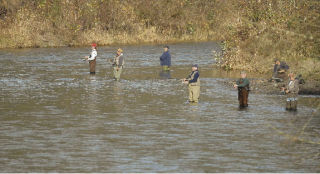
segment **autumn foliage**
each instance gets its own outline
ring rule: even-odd
[[[319,76],[320,34],[320,0],[314,0],[177,0],[29,0],[1,0],[0,5],[0,48],[9,47],[44,47],[67,46],[81,46],[96,42],[100,45],[121,44],[160,43],[190,41],[199,41],[216,40],[223,41],[224,53],[219,59],[221,67],[227,70],[240,69],[263,73],[269,71],[275,57],[288,62],[292,67],[308,76]]]

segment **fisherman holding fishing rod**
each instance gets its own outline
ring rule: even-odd
[[[239,106],[240,108],[244,108],[248,107],[248,95],[250,90],[250,86],[249,88],[250,83],[248,79],[247,80],[247,75],[245,71],[241,71],[240,76],[241,76],[236,82],[236,84],[234,84],[234,88],[237,89],[238,89],[238,96]]]
[[[192,65],[192,71],[188,77],[181,80],[184,84],[188,84],[189,92],[189,102],[192,103],[198,103],[200,94],[200,80],[199,76],[200,76],[198,69],[198,65],[197,64],[193,64],[195,65]]]
[[[97,51],[96,49],[97,45],[96,43],[92,43],[91,46],[92,50],[90,55],[89,56],[85,56],[84,62],[85,61],[87,60],[88,62],[89,60],[90,74],[95,74],[96,60],[97,55]]]
[[[113,69],[114,78],[117,82],[118,80],[119,82],[120,78],[124,64],[124,60],[123,51],[121,48],[118,48],[115,58],[114,58],[112,63]]]

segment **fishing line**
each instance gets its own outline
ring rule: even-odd
[[[280,130],[268,123],[267,125],[274,130],[279,134],[284,136],[288,138],[288,139],[292,139],[293,140],[307,143],[311,144],[315,144],[320,145],[320,141],[316,142],[311,140],[307,140],[303,138],[300,138],[300,137],[304,131],[306,127],[310,122],[313,117],[314,117],[315,113],[316,112],[313,112],[311,117],[309,119],[304,125],[298,136],[291,135],[284,132]]]

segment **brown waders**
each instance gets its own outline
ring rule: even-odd
[[[95,58],[94,60],[90,60],[89,63],[90,70],[90,74],[95,74],[96,60]]]
[[[248,107],[248,96],[249,92],[246,88],[242,87],[239,87],[238,90],[238,96],[239,104],[240,108],[247,107]]]

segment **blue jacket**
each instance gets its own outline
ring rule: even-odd
[[[191,77],[194,73],[194,78],[190,80],[189,79],[189,84],[192,83],[196,83],[198,80],[199,76],[199,72],[197,69],[196,71],[192,71],[192,72],[188,77],[188,78],[192,78]]]
[[[166,52],[165,52],[161,55],[160,60],[160,62],[161,66],[167,65],[165,66],[171,66],[171,56],[169,51],[168,51]]]

